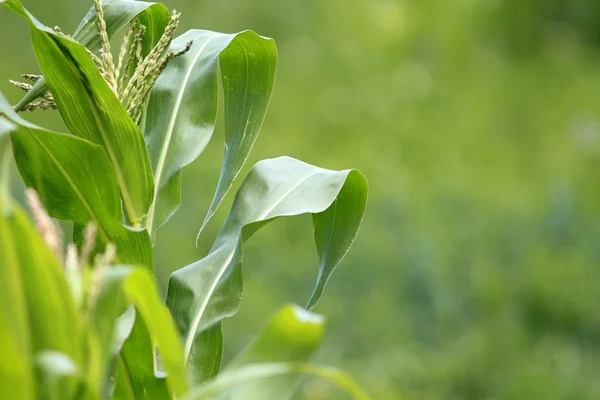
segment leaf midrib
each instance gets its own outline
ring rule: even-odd
[[[76,186],[62,166],[49,150],[37,136],[35,133],[30,136],[33,137],[47,154],[52,161],[56,166],[77,196],[88,212],[93,221],[102,235],[104,239],[107,243],[110,239],[108,235],[101,224],[98,217],[88,203],[83,195]]]
[[[44,34],[49,36],[52,42],[57,46],[60,53],[70,58],[72,63],[67,63],[73,74],[80,77],[84,90],[88,93],[86,99],[94,116],[95,122],[101,136],[104,147],[114,168],[116,177],[124,203],[127,216],[129,221],[135,225],[139,219],[135,211],[127,186],[123,177],[123,173],[120,166],[103,125],[99,114],[96,108],[101,106],[96,103],[94,94],[88,87],[91,83],[79,69],[73,67],[73,63],[79,65],[67,47],[62,45],[57,38],[52,35],[42,32]]]
[[[190,63],[182,80],[178,91],[174,107],[167,128],[166,137],[160,153],[154,178],[155,184],[153,201],[148,214],[146,226],[149,232],[151,233],[154,219],[155,210],[159,192],[162,186],[162,178],[163,172],[174,131],[177,117],[181,109],[181,105],[187,84],[190,79],[193,70],[200,57],[208,45],[217,36],[210,36],[198,50]]]

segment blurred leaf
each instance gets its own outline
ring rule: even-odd
[[[113,166],[121,193],[126,217],[133,226],[137,226],[146,214],[152,201],[153,189],[152,172],[143,136],[102,76],[82,45],[60,36],[41,24],[27,12],[18,0],[5,0],[1,2],[27,20],[30,25],[34,50],[40,66],[58,106],[65,123],[72,133],[102,146],[105,150]]]
[[[185,353],[187,365],[195,383],[201,381],[204,375],[206,355],[219,352],[222,344],[215,340],[210,348],[205,342],[200,346],[204,331],[219,329],[222,319],[237,313],[242,293],[242,274],[241,267],[243,243],[251,237],[254,232],[277,217],[313,213],[315,237],[321,261],[317,285],[309,304],[315,305],[329,276],[348,250],[349,245],[355,237],[365,209],[367,194],[367,182],[361,174],[354,170],[334,171],[319,168],[288,157],[274,159],[261,161],[254,166],[240,187],[228,217],[220,231],[210,252],[205,258],[173,273],[169,281],[167,303],[181,332],[185,335]],[[337,230],[338,226],[346,230]]]
[[[10,128],[16,163],[26,184],[36,190],[50,215],[58,219],[72,220],[76,225],[83,226],[89,222],[96,224],[98,240],[105,245],[110,241],[116,243],[118,260],[123,263],[135,263],[152,268],[152,250],[147,231],[135,231],[121,224],[121,209],[117,183],[110,162],[102,148],[83,139],[45,130],[23,119],[13,111],[4,97],[0,93],[0,109],[15,125]]]
[[[62,353],[54,351],[42,351],[36,357],[35,364],[40,381],[40,392],[43,399],[52,400],[64,400],[64,395],[61,391],[61,385],[64,381],[69,379],[78,380],[79,376],[79,367],[69,357]]]
[[[183,356],[179,335],[172,321],[168,311],[159,298],[153,277],[146,269],[127,267],[112,267],[105,272],[97,305],[94,310],[95,331],[99,338],[103,354],[109,354],[115,339],[117,317],[124,312],[128,302],[136,306],[136,319],[142,319],[151,339],[152,346],[157,348],[160,358],[160,363],[167,374],[166,382],[175,397],[179,397],[187,392],[187,383],[184,369]],[[145,357],[152,356],[152,349],[145,346],[141,350],[151,351]],[[138,353],[135,357],[144,357]]]
[[[16,239],[10,229],[5,215],[9,200],[5,193],[0,193],[0,247],[0,339],[0,351],[2,355],[0,359],[0,387],[4,396],[17,399],[33,399],[36,391],[36,386],[32,368],[31,342],[25,289],[21,275],[21,267],[14,243]],[[4,135],[3,132],[11,128],[10,122],[0,117],[0,141]],[[0,156],[5,155],[0,151]],[[6,182],[0,182],[3,186]]]
[[[190,51],[170,62],[153,87],[146,116],[146,135],[155,178],[155,200],[148,214],[147,225],[152,233],[168,220],[180,205],[180,170],[202,154],[214,131],[218,99],[218,89],[217,76],[219,67],[224,95],[225,152],[223,166],[217,190],[203,225],[208,222],[232,184],[247,158],[256,139],[265,116],[273,86],[277,54],[274,42],[248,30],[237,34],[225,34],[200,30],[191,30],[172,41],[171,50],[182,49],[188,42],[194,41]]]
[[[218,398],[219,395],[230,391],[235,388],[244,389],[245,385],[251,384],[255,384],[259,381],[266,380],[265,384],[272,383],[272,379],[278,379],[292,375],[308,375],[328,380],[352,395],[354,399],[361,400],[370,400],[369,396],[348,376],[344,373],[333,368],[304,363],[265,363],[261,364],[251,364],[223,372],[215,379],[206,383],[190,393],[184,400],[201,400]],[[269,400],[270,398],[248,396],[243,398],[247,400]]]
[[[10,197],[11,160],[10,153],[11,155],[10,141],[10,137],[9,133],[14,129],[14,125],[5,118],[0,117],[0,201],[2,198],[9,199]]]
[[[227,370],[250,364],[280,362],[294,362],[307,361],[311,358],[322,342],[324,330],[324,319],[320,316],[293,305],[289,305],[279,311],[255,340],[234,360],[227,366]],[[227,395],[228,400],[253,398],[260,399],[273,399],[282,400],[291,398],[299,382],[299,378],[295,376],[287,377],[288,376],[268,381],[260,380],[240,388],[234,388]]]
[[[111,38],[138,16],[141,23],[147,27],[142,43],[144,56],[148,54],[151,48],[156,44],[163,32],[170,18],[168,9],[162,3],[154,3],[131,0],[104,0],[103,5],[104,19],[106,23],[108,37]],[[97,27],[97,18],[94,6],[92,6],[73,35],[72,38],[93,52],[97,52],[101,47],[101,39]],[[43,94],[47,89],[47,82],[43,76],[15,107],[17,111]]]
[[[59,262],[44,242],[22,210],[7,198],[1,198],[0,217],[0,279],[2,303],[0,318],[2,357],[0,357],[0,368],[3,394],[14,393],[16,398],[31,398],[36,390],[31,371],[32,361],[41,351],[54,351],[62,353],[77,365],[82,365],[84,359],[81,321],[68,283]],[[74,381],[62,381],[56,389],[62,398],[71,398],[76,388]]]

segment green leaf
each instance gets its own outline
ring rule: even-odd
[[[185,352],[187,364],[195,383],[200,381],[205,367],[203,353],[220,351],[206,346],[198,346],[205,330],[218,329],[223,319],[237,313],[242,292],[242,273],[241,268],[243,243],[257,230],[275,218],[309,213],[313,214],[316,242],[321,261],[316,288],[309,303],[310,307],[316,303],[328,278],[346,253],[356,234],[364,213],[368,189],[366,179],[355,170],[335,171],[318,168],[288,157],[261,161],[254,166],[242,184],[236,196],[231,210],[209,254],[203,259],[173,273],[168,283],[167,303],[181,332],[185,335]]]
[[[348,375],[336,369],[312,364],[302,363],[264,363],[262,364],[252,364],[242,367],[230,370],[226,370],[215,379],[201,386],[190,393],[184,400],[199,400],[214,399],[223,393],[227,393],[236,388],[241,391],[249,384],[255,384],[259,381],[264,380],[270,380],[270,384],[275,379],[280,379],[292,375],[307,375],[325,379],[344,390],[356,400],[369,400],[370,398]],[[246,400],[279,400],[279,397],[254,397],[249,395],[243,398]],[[269,381],[264,383],[269,384]]]
[[[147,270],[138,269],[132,272],[132,276],[125,284],[125,292],[130,302],[135,305],[138,312],[144,320],[150,334],[153,344],[157,349],[160,356],[160,362],[167,375],[166,379],[171,391],[177,398],[187,392],[187,381],[185,372],[183,352],[179,336],[168,310],[162,303],[158,296],[153,277]]]
[[[0,201],[2,198],[9,199],[10,197],[10,189],[11,191],[10,183],[11,173],[10,169],[11,163],[10,153],[11,153],[9,132],[11,132],[15,126],[4,118],[0,117]]]
[[[130,229],[121,224],[121,210],[118,187],[110,162],[102,148],[83,139],[45,130],[23,119],[13,111],[4,97],[0,93],[0,109],[12,122],[11,126],[6,128],[11,134],[16,163],[27,186],[32,187],[36,190],[50,215],[56,218],[73,221],[76,225],[83,226],[90,222],[96,225],[100,244],[112,242],[117,246],[117,257],[121,263],[135,263],[152,268],[152,248],[147,231]]]
[[[143,136],[100,73],[82,45],[56,34],[33,18],[17,0],[5,0],[1,2],[18,14],[24,17],[30,24],[33,45],[36,56],[66,125],[74,135],[84,138],[103,147],[113,166],[121,194],[126,216],[130,224],[137,228],[152,202],[153,184],[152,172]]]
[[[141,23],[147,27],[142,44],[143,48],[143,54],[147,55],[152,47],[157,43],[165,28],[170,18],[168,9],[162,3],[154,3],[131,0],[104,0],[103,5],[104,17],[106,24],[108,37],[111,38],[138,16]],[[92,6],[73,35],[72,38],[95,53],[101,48],[101,39],[96,24],[97,18],[94,6]],[[46,80],[43,76],[15,107],[16,111],[21,111],[23,107],[42,95],[48,88]]]
[[[4,395],[8,398],[21,399],[33,399],[36,391],[35,379],[33,374],[31,349],[30,330],[25,289],[21,275],[21,268],[15,242],[21,238],[15,238],[5,216],[8,199],[5,194],[0,194],[0,248],[0,338],[0,351],[2,355],[0,359],[0,386]],[[9,123],[0,117],[0,139],[2,135],[2,127],[6,127]]]
[[[250,345],[246,348],[229,364],[227,368],[236,367],[246,364],[264,362],[293,361],[304,361],[309,359],[318,348],[322,340],[324,332],[324,317],[294,305],[288,305],[280,310],[271,319],[264,329]]]
[[[182,49],[188,42],[194,41],[190,51],[170,62],[153,87],[147,111],[145,132],[155,177],[155,200],[149,212],[146,225],[152,233],[168,220],[180,204],[180,170],[202,154],[214,131],[218,99],[218,68],[220,72],[224,96],[225,155],[218,187],[203,225],[209,220],[226,194],[247,158],[256,139],[265,116],[273,87],[277,53],[273,40],[262,37],[250,31],[233,34],[225,34],[201,30],[191,30],[172,41],[171,49]]]
[[[117,368],[117,379],[113,398],[118,399],[133,399],[137,400],[148,399],[162,399],[169,398],[169,391],[164,377],[158,377],[155,372],[155,362],[152,345],[149,332],[142,318],[135,318],[135,322],[132,330],[124,344],[122,350],[118,355]]]
[[[23,211],[15,203],[5,204],[11,200],[3,197],[0,201],[0,248],[0,324],[2,357],[0,357],[0,380],[3,394],[14,393],[10,398],[32,398],[37,386],[32,380],[31,369],[32,361],[41,351],[54,351],[62,353],[77,365],[84,364],[82,324],[67,280],[60,264],[54,255],[46,245]],[[57,389],[63,398],[71,398],[76,388],[74,381],[64,381],[59,384]]]
[[[35,364],[37,373],[40,378],[40,393],[43,393],[43,398],[49,400],[61,400],[65,398],[60,386],[71,380],[75,384],[79,379],[79,367],[69,357],[62,353],[54,351],[43,351],[36,355]]]
[[[127,267],[122,266],[108,269],[103,280],[97,305],[94,311],[95,332],[97,333],[103,354],[110,354],[115,336],[115,331],[117,316],[123,313],[127,304],[133,304],[136,309],[136,319],[141,318],[147,328],[153,346],[157,348],[160,358],[161,365],[167,374],[166,381],[170,390],[177,398],[188,392],[183,360],[183,353],[179,335],[168,311],[159,298],[153,277],[147,269]]]
[[[289,305],[280,310],[271,320],[260,335],[227,366],[227,370],[249,364],[280,362],[301,362],[308,361],[314,354],[322,342],[324,331],[324,318],[294,305]],[[228,400],[253,398],[260,399],[275,399],[282,400],[291,398],[299,382],[298,376],[291,376],[269,381],[262,380],[246,385],[242,388],[235,388],[226,395]]]

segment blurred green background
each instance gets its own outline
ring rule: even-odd
[[[266,122],[245,171],[257,160],[286,154],[331,169],[357,168],[369,178],[371,191],[367,214],[356,243],[331,281],[318,310],[328,317],[328,334],[318,360],[347,370],[377,399],[599,399],[600,395],[600,41],[600,2],[596,0],[220,0],[216,1],[166,0],[166,4],[183,12],[180,32],[196,27],[234,33],[249,28],[276,39],[280,55],[275,91]],[[226,324],[226,358],[230,358],[283,302],[306,302],[315,278],[317,259],[313,244],[309,217],[273,222],[245,246],[245,296],[240,313]],[[201,258],[210,246],[233,196],[213,221],[196,248],[193,242],[215,187],[223,150],[221,128],[202,157],[184,172],[182,209],[159,233],[156,252],[157,276],[163,288],[170,271]],[[25,72],[38,72],[25,23],[0,9],[0,90],[15,102],[21,94],[6,81]],[[23,0],[24,4],[45,23],[72,32],[92,2],[77,0]],[[305,387],[305,399],[345,398],[324,382],[310,382]],[[27,118],[63,130],[57,114],[37,112]]]

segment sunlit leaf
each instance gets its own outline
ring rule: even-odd
[[[0,109],[12,122],[10,129],[16,163],[26,184],[37,191],[50,215],[56,218],[73,221],[76,225],[83,226],[90,222],[95,224],[98,232],[97,237],[100,243],[112,242],[116,244],[119,261],[152,267],[152,253],[148,233],[144,230],[135,231],[121,224],[121,208],[117,183],[109,160],[102,148],[83,139],[45,130],[30,123],[13,112],[5,98],[0,93]]]
[[[167,303],[181,332],[185,334],[185,356],[194,382],[200,382],[204,374],[204,352],[215,353],[220,347],[220,343],[212,343],[215,348],[199,344],[205,331],[217,329],[223,318],[231,316],[238,310],[242,292],[242,272],[241,268],[243,244],[257,230],[277,217],[313,213],[316,243],[321,262],[316,287],[309,303],[310,308],[317,302],[328,278],[346,253],[358,230],[365,209],[368,189],[366,179],[355,170],[333,171],[320,168],[286,157],[274,159],[261,161],[254,166],[242,184],[236,196],[231,210],[209,254],[203,259],[173,273],[169,281]],[[335,226],[342,226],[346,229],[333,232]]]
[[[197,158],[205,148],[214,130],[218,99],[218,68],[220,73],[224,96],[225,151],[223,165],[217,190],[203,225],[210,219],[235,179],[247,158],[260,130],[272,92],[277,56],[275,43],[250,31],[233,34],[225,34],[201,30],[191,30],[177,38],[170,44],[173,50],[180,49],[192,40],[193,45],[190,51],[172,61],[158,79],[152,90],[146,117],[145,132],[155,177],[155,200],[148,214],[147,225],[153,233],[178,209],[180,201],[180,170]]]
[[[324,318],[294,305],[290,305],[283,308],[273,317],[265,328],[249,346],[245,349],[227,366],[227,370],[250,364],[280,362],[301,362],[308,361],[314,354],[320,345],[324,334]],[[227,393],[227,399],[232,400],[237,399],[241,400],[250,398],[263,399],[274,399],[283,400],[292,398],[300,379],[296,376],[286,376],[270,380],[261,380],[233,389]]]
[[[152,203],[153,189],[152,172],[143,136],[102,76],[82,45],[59,35],[41,24],[27,12],[18,0],[5,0],[0,2],[23,17],[29,22],[35,54],[66,125],[73,134],[100,145],[104,148],[113,166],[121,194],[126,217],[132,226],[138,226]]]

